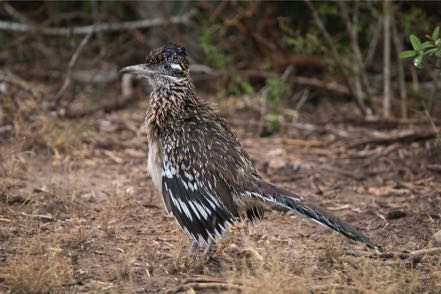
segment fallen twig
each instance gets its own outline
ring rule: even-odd
[[[329,291],[333,292],[338,289],[341,290],[343,290],[343,292],[349,291],[353,291],[361,293],[365,293],[368,291],[367,290],[357,287],[348,285],[336,284],[330,284],[328,285],[324,285],[312,286],[310,289],[310,290],[315,292],[316,291],[325,292]]]
[[[423,256],[433,254],[441,253],[441,247],[436,247],[432,248],[429,248],[411,251],[412,252],[386,252],[379,255],[380,258],[388,259],[393,258],[398,258],[404,260],[409,260],[413,262],[413,263],[417,263],[421,261]]]
[[[30,217],[31,218],[40,220],[44,222],[50,222],[54,221],[54,219],[52,215],[48,214],[45,215],[41,214],[28,214],[24,212],[20,212],[16,214],[18,214],[26,217]]]
[[[169,18],[160,17],[151,19],[125,22],[119,23],[103,23],[95,25],[80,26],[74,27],[62,27],[50,28],[38,27],[14,22],[4,21],[0,21],[0,30],[28,33],[41,33],[46,35],[61,36],[69,36],[79,34],[88,34],[92,32],[98,33],[99,32],[109,32],[133,29],[151,28],[168,24],[184,24],[188,23],[190,18],[194,13],[194,11],[190,11],[189,13],[178,16],[173,16]]]
[[[167,293],[177,293],[189,290],[189,289],[198,290],[218,289],[221,290],[230,290],[234,289],[243,291],[244,290],[248,290],[252,289],[252,288],[244,286],[220,282],[193,282],[191,283],[186,283],[172,289],[167,290],[166,294]]]
[[[387,145],[398,142],[405,143],[420,141],[429,140],[435,138],[437,135],[437,133],[433,131],[424,133],[418,132],[414,132],[407,133],[403,135],[394,136],[382,138],[377,138],[365,140],[351,145],[350,144],[349,148],[359,148],[363,147],[367,145]]]
[[[441,247],[434,247],[436,248],[432,248],[417,250],[413,251],[409,253],[410,255],[415,256],[421,256],[429,254],[437,253],[441,253]]]
[[[182,281],[183,284],[190,283],[226,283],[226,282],[225,278],[219,277],[213,277],[201,276],[197,276],[195,277],[190,277]],[[238,281],[234,281],[235,284],[243,285],[241,284],[244,284]]]

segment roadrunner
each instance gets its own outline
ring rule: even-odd
[[[380,248],[373,243],[362,233],[324,209],[303,199],[303,197],[267,182],[259,174],[233,131],[225,120],[218,116],[208,104],[198,96],[190,76],[189,65],[184,47],[171,43],[162,47],[154,49],[148,55],[145,63],[122,68],[121,72],[134,74],[147,79],[151,87],[150,102],[146,117],[148,140],[148,169],[155,187],[162,193],[164,203],[168,212],[173,214],[182,229],[194,239],[189,251],[190,256],[198,246],[207,245],[207,255],[215,239],[221,238],[232,223],[239,219],[247,218],[254,220],[263,217],[263,209],[274,204],[306,216],[338,232],[351,239],[363,242],[369,247],[380,253]]]

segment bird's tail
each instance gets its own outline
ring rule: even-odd
[[[300,196],[261,180],[255,188],[248,192],[249,195],[275,204],[306,216],[317,222],[330,228],[338,232],[351,239],[365,243],[370,248],[381,254],[382,249],[371,241],[361,232],[350,225],[340,220],[339,218],[328,211],[316,205],[307,202]]]

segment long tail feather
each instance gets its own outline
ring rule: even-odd
[[[262,199],[262,200],[271,202],[278,205],[306,216],[317,222],[330,228],[338,232],[351,239],[365,243],[370,248],[381,254],[382,249],[371,241],[365,235],[355,228],[339,219],[339,218],[328,211],[316,205],[309,203],[300,197],[300,196],[266,182],[260,181],[257,188],[247,193],[251,196]]]

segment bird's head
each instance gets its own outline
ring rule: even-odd
[[[175,86],[184,86],[190,80],[189,75],[189,64],[186,58],[185,48],[179,45],[172,43],[167,44],[167,45],[151,50],[146,59],[146,63],[126,67],[121,70],[122,73],[130,73],[147,79],[153,88],[167,88]]]

